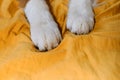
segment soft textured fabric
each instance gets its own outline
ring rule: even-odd
[[[93,31],[88,34],[84,35],[75,35],[70,32],[65,28],[66,22],[68,0],[50,0],[48,1],[50,8],[51,11],[59,25],[63,37],[62,41],[58,47],[50,51],[45,52],[41,52],[35,48],[35,47],[30,38],[30,33],[29,29],[30,29],[29,25],[24,15],[23,9],[22,9],[18,6],[18,2],[15,0],[0,0],[0,80],[120,80],[120,0],[101,0],[101,2],[105,1],[105,2],[94,9],[95,11],[95,19],[96,21],[95,26]]]

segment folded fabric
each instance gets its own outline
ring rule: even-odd
[[[52,50],[45,52],[41,52],[37,49],[35,47],[30,38],[30,33],[29,29],[30,29],[29,25],[25,17],[23,9],[19,7],[18,2],[15,0],[0,0],[0,80],[120,80],[120,0],[102,0],[99,2],[105,2],[94,9],[95,13],[95,21],[96,21],[95,25],[94,30],[89,33],[90,34],[82,35],[77,35],[73,34],[66,29],[66,21],[68,0],[48,0],[49,5],[51,11],[60,27],[62,33],[63,39],[59,46],[56,48]]]

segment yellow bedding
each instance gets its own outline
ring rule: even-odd
[[[93,31],[88,34],[84,35],[75,35],[70,32],[66,30],[65,25],[67,10],[67,6],[68,0],[49,0],[50,6],[51,6],[51,10],[55,17],[61,29],[63,37],[62,41],[58,47],[50,51],[46,52],[41,52],[36,49],[33,44],[30,38],[29,25],[24,15],[23,9],[19,8],[18,3],[16,0],[0,0],[0,80],[120,80],[120,0],[100,0],[102,1],[100,2],[105,1],[103,4],[95,8],[95,19],[96,21],[95,26]]]

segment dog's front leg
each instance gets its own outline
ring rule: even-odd
[[[53,19],[52,15],[50,14],[48,6],[45,1],[46,0],[30,0],[27,4],[25,8],[25,13],[27,17],[30,24],[31,38],[34,43],[39,49],[39,50],[43,51],[45,50],[49,50],[56,47],[59,43],[61,40],[61,35],[59,31],[58,27],[56,23]]]

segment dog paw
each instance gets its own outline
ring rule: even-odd
[[[89,13],[83,14],[82,15],[80,11],[72,11],[74,10],[70,11],[68,14],[67,23],[67,29],[69,29],[72,33],[79,34],[84,34],[89,33],[89,30],[90,32],[93,28],[94,24],[94,20],[93,13],[92,14],[88,12]]]
[[[62,40],[61,35],[56,23],[53,21],[48,21],[50,22],[45,21],[43,22],[42,22],[31,27],[31,38],[34,44],[38,47],[40,51],[44,51],[53,49],[53,48],[57,47],[61,40]]]

